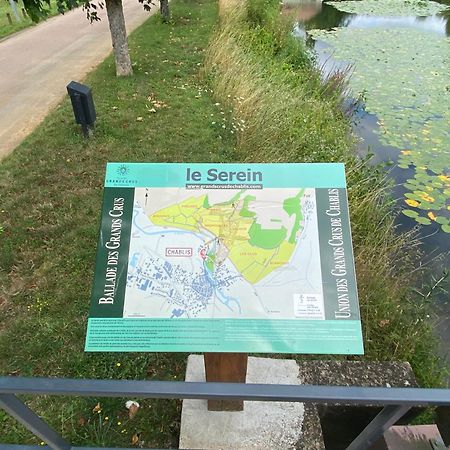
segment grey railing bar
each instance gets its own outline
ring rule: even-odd
[[[35,435],[44,441],[54,450],[71,450],[71,445],[67,442],[51,428],[37,415],[14,395],[12,394],[0,394],[0,407],[17,420]]]
[[[255,384],[233,383],[152,381],[70,379],[13,377],[0,377],[0,393],[8,394],[63,395],[106,397],[122,397],[127,396],[139,398],[194,399],[240,399],[254,401],[271,401],[362,404],[383,405],[391,404],[415,406],[436,405],[450,405],[450,389],[396,388],[295,385]]]
[[[409,406],[399,405],[387,405],[380,412],[354,440],[347,448],[346,450],[365,450],[370,448],[374,444],[383,436],[384,432],[398,421],[410,408]]]

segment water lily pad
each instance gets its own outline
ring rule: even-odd
[[[402,213],[406,216],[411,218],[415,218],[419,216],[418,212],[413,210],[408,209],[406,210],[402,210]]]
[[[441,227],[444,232],[449,233],[450,233],[450,225],[444,225]]]
[[[450,225],[450,219],[441,216],[437,216],[435,220],[438,223],[442,225]]]
[[[428,225],[432,223],[431,220],[425,217],[418,217],[414,219],[419,223],[423,225]]]
[[[427,16],[439,13],[447,9],[447,5],[442,5],[433,1],[421,0],[361,0],[357,1],[332,1],[326,3],[344,12],[366,15],[387,16],[408,16],[412,15],[421,16]]]
[[[339,28],[334,31],[315,30],[310,34],[330,45],[321,49],[325,58],[330,57],[352,66],[353,73],[350,79],[350,86],[355,97],[364,92],[366,111],[379,117],[379,127],[376,131],[383,145],[399,148],[398,166],[412,173],[404,186],[410,191],[404,196],[419,203],[419,215],[425,219],[419,223],[429,224],[428,211],[434,211],[437,216],[450,218],[450,211],[447,207],[450,197],[450,127],[450,51],[450,38],[438,34],[411,28]],[[386,0],[376,0],[381,4],[385,4]],[[413,201],[408,206],[417,207]],[[354,3],[363,3],[368,0],[362,0]]]

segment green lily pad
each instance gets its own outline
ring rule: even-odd
[[[408,210],[402,210],[402,213],[406,216],[411,218],[415,218],[419,216],[418,212],[410,209],[406,209]]]
[[[333,1],[326,3],[335,7],[335,8],[348,13],[353,13],[363,15],[388,16],[408,16],[412,15],[421,16],[427,16],[439,13],[447,9],[447,6],[432,1],[420,0],[361,0],[359,1]]]
[[[438,223],[442,225],[450,224],[450,219],[441,216],[437,216],[435,220]]]
[[[450,212],[446,207],[450,198],[450,162],[450,130],[448,126],[450,119],[450,38],[439,34],[411,28],[338,28],[333,31],[313,30],[310,34],[330,45],[320,50],[327,57],[332,55],[334,59],[350,64],[353,69],[349,87],[356,93],[365,92],[365,111],[377,116],[379,121],[377,132],[383,145],[398,148],[398,167],[413,172],[404,185],[408,192],[404,196],[420,203],[423,216],[428,211],[439,211],[439,216],[450,219]],[[394,3],[403,4],[402,0],[363,0],[352,2],[340,2],[335,7],[342,9],[348,3],[352,3],[354,8],[363,8],[366,2],[377,3],[380,8]],[[433,8],[436,4],[413,0],[412,4],[423,3],[426,8]],[[422,224],[432,223],[427,217],[423,217]]]
[[[428,225],[432,223],[431,220],[425,217],[418,217],[414,219],[419,223],[423,225]]]
[[[444,225],[441,227],[444,232],[446,233],[450,233],[450,225]]]

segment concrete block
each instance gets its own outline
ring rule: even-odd
[[[244,410],[236,412],[220,411],[207,411],[207,400],[183,400],[179,448],[187,449],[264,449],[283,450],[295,448],[302,437],[302,425],[304,417],[304,405],[299,403],[273,402],[244,402]],[[297,363],[293,360],[261,358],[249,357],[246,383],[289,384],[300,384]],[[205,381],[204,361],[202,355],[189,355],[185,381]]]

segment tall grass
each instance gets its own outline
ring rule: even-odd
[[[274,1],[253,0],[247,3],[247,7],[237,6],[223,16],[222,25],[211,43],[206,56],[206,70],[211,77],[214,91],[218,99],[231,104],[243,127],[237,130],[237,159],[252,161],[284,161],[288,160],[323,161],[340,157],[349,146],[351,141],[348,124],[343,114],[336,106],[341,99],[336,90],[331,90],[327,84],[321,83],[319,73],[313,69],[311,59],[299,42],[291,36],[290,29],[283,20],[273,13],[274,9],[267,6]],[[259,7],[265,12],[261,17],[257,13]],[[323,96],[327,90],[331,95]]]
[[[235,157],[238,161],[277,162],[345,162],[346,166],[354,248],[361,312],[364,330],[366,358],[372,360],[401,360],[410,362],[420,383],[425,386],[439,386],[442,381],[442,368],[437,357],[437,346],[428,317],[430,308],[412,289],[422,274],[416,266],[419,256],[419,242],[414,232],[401,235],[396,234],[394,205],[389,196],[388,184],[382,172],[357,159],[354,153],[355,144],[343,106],[347,87],[347,77],[341,72],[324,81],[314,65],[314,56],[291,34],[292,26],[280,12],[279,2],[275,0],[249,0],[239,3],[222,0],[221,22],[206,52],[204,76],[208,77],[218,102],[231,108],[236,126],[237,144]]]

